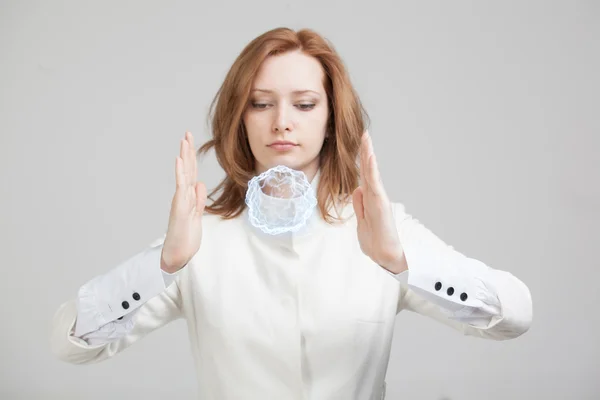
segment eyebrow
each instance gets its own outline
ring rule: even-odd
[[[320,93],[316,91],[307,89],[305,90],[296,90],[291,93],[296,94],[312,93],[316,94],[320,96]],[[268,93],[272,93],[275,91],[264,89],[262,89],[257,88],[252,90],[252,91],[256,91]]]

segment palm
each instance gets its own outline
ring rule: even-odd
[[[403,253],[399,239],[390,202],[381,181],[370,137],[366,132],[361,142],[360,157],[361,185],[353,192],[353,203],[357,218],[357,235],[361,250],[375,262],[384,267],[391,265],[399,259]]]
[[[197,163],[192,135],[186,132],[186,138],[181,141],[180,155],[176,161],[176,190],[172,202],[167,233],[163,248],[163,260],[169,270],[178,270],[190,260],[200,247],[202,236],[202,217],[206,201],[206,189],[203,183],[197,181]]]

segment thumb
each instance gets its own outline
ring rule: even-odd
[[[203,212],[206,204],[207,197],[206,186],[201,182],[197,182],[195,186],[196,198],[197,202],[196,203],[196,212],[201,215],[202,215]]]
[[[359,185],[354,191],[352,195],[352,198],[354,210],[356,215],[359,222],[363,220],[364,219],[364,215],[363,194],[362,189]]]

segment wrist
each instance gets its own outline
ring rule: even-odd
[[[163,254],[161,254],[160,263],[160,269],[169,274],[173,274],[173,273],[177,272],[177,270],[168,264],[165,260]]]
[[[398,256],[393,258],[391,262],[384,266],[384,268],[394,274],[399,274],[403,272],[408,270],[408,266],[406,258],[404,252],[402,251]]]

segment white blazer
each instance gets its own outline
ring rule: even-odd
[[[248,223],[247,210],[234,220],[222,220],[213,214],[203,217],[203,241],[200,249],[186,266],[174,276],[164,276],[159,268],[163,237],[157,240],[142,252],[82,286],[77,297],[61,305],[54,316],[51,342],[54,353],[64,361],[77,364],[100,362],[123,350],[152,331],[177,318],[186,318],[197,374],[199,399],[379,400],[385,398],[385,381],[396,314],[405,309],[430,317],[469,335],[498,340],[514,338],[528,331],[532,318],[532,300],[527,286],[509,272],[491,268],[454,250],[408,214],[401,203],[393,203],[394,215],[409,267],[407,272],[394,275],[376,264],[360,250],[352,204],[342,209],[342,216],[350,218],[344,224],[329,225],[315,212],[306,229],[300,233],[269,237]],[[319,175],[311,183],[316,188]]]

